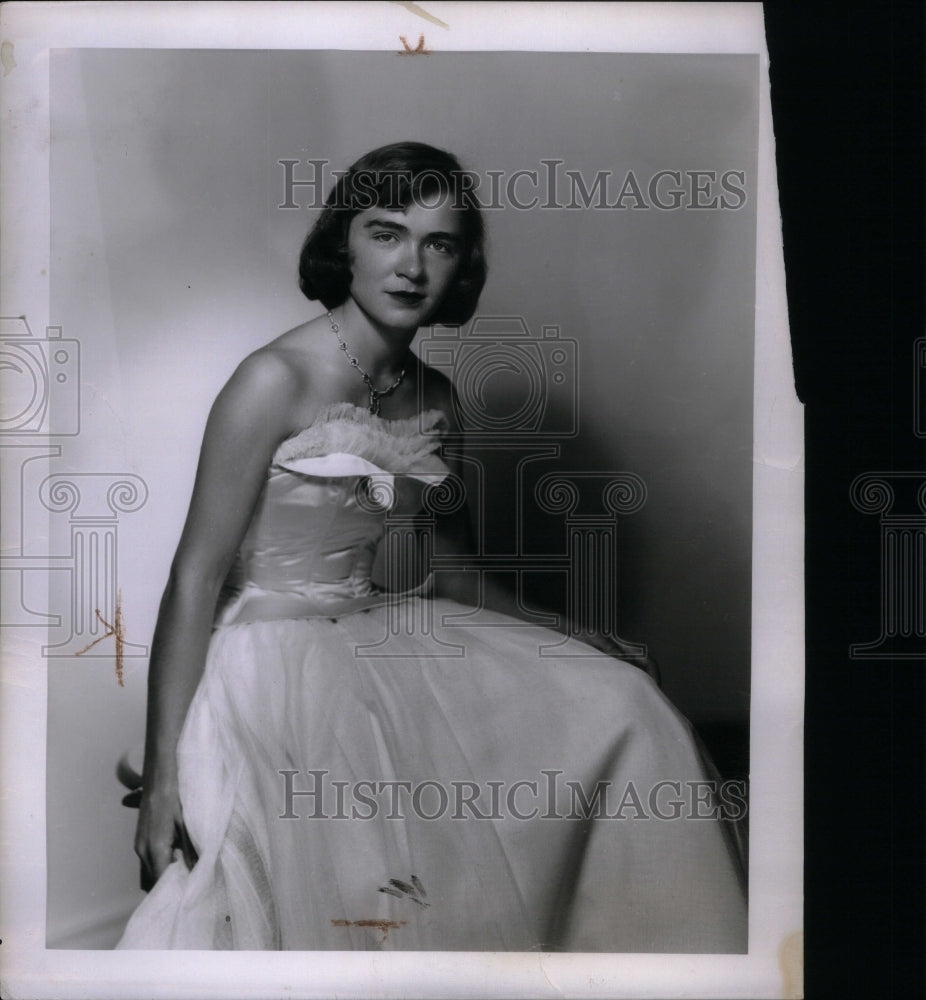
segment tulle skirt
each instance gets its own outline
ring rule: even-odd
[[[476,629],[443,623],[468,611],[447,600],[410,599],[402,608],[379,607],[339,618],[261,621],[217,629],[178,746],[180,790],[185,822],[199,859],[190,871],[178,855],[131,918],[118,948],[352,950],[546,950],[592,952],[745,952],[746,911],[743,872],[731,828],[745,806],[741,794],[719,785],[685,720],[644,672],[552,632],[482,611]]]

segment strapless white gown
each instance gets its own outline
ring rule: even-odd
[[[746,908],[742,871],[727,820],[716,818],[709,771],[687,722],[643,671],[610,657],[542,658],[537,649],[562,637],[483,611],[484,627],[464,628],[444,621],[468,609],[413,593],[389,599],[371,583],[371,568],[388,511],[420,503],[421,482],[441,479],[448,471],[437,454],[445,418],[435,410],[410,420],[386,421],[348,403],[328,407],[311,427],[280,445],[218,613],[205,669],[188,713],[178,749],[181,800],[188,830],[200,858],[190,872],[178,856],[132,915],[118,948],[252,949],[549,950],[628,952],[745,952]],[[463,656],[434,655],[463,645]]]

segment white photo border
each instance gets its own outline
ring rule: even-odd
[[[46,950],[45,943],[45,731],[47,686],[41,639],[24,630],[4,629],[0,735],[6,798],[1,816],[2,876],[0,975],[10,996],[126,997],[415,996],[478,997],[776,997],[797,995],[793,968],[802,926],[803,482],[802,412],[793,388],[765,40],[761,4],[673,4],[313,3],[259,3],[131,3],[7,4],[2,10],[4,137],[1,151],[3,300],[40,330],[49,324],[49,61],[52,48],[163,48],[334,49],[395,51],[400,35],[413,40],[423,33],[441,50],[754,53],[760,60],[759,152],[754,423],[754,484],[749,953],[745,955],[608,955],[481,953],[263,953],[259,954],[173,952],[168,974],[158,953]]]

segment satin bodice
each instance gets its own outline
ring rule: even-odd
[[[386,420],[350,403],[338,403],[325,407],[310,426],[282,443],[273,454],[265,483],[223,591],[215,621],[217,627],[252,621],[310,617],[334,617],[382,603],[386,595],[372,581],[373,565],[387,515],[417,511],[425,484],[439,482],[450,472],[437,453],[447,424],[442,412],[430,409],[408,419]]]

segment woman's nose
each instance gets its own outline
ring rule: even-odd
[[[397,273],[410,280],[418,282],[422,279],[424,272],[423,262],[420,250],[416,245],[410,245],[405,248],[397,268]]]

